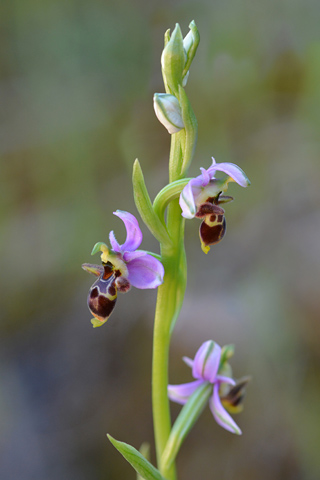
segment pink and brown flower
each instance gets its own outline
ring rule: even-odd
[[[196,217],[203,219],[199,231],[202,249],[206,254],[210,250],[210,246],[221,241],[226,231],[226,223],[224,215],[224,209],[219,205],[233,200],[233,197],[221,195],[228,189],[229,182],[237,182],[241,187],[246,187],[250,184],[249,180],[241,168],[234,164],[230,163],[219,163],[218,165],[212,157],[213,162],[209,169],[200,168],[202,174],[190,180],[181,193],[179,201],[182,211],[182,216],[188,219]],[[217,171],[224,172],[227,176],[221,179],[216,179],[215,175]]]
[[[101,257],[102,265],[83,264],[82,268],[99,278],[92,286],[88,295],[88,308],[95,318],[91,320],[94,327],[100,326],[108,320],[115,306],[117,298],[117,291],[124,293],[130,289],[131,285],[140,289],[156,288],[163,282],[164,270],[162,263],[154,256],[142,250],[137,250],[142,241],[142,234],[137,220],[133,215],[128,212],[117,210],[114,214],[120,218],[124,222],[127,233],[126,241],[121,245],[117,241],[113,231],[110,232],[109,237],[112,249],[109,249],[105,243],[99,241],[93,248],[92,255],[101,251]]]

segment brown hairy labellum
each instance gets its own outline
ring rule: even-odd
[[[96,319],[102,322],[104,322],[108,319],[112,312],[115,306],[117,297],[116,276],[111,266],[107,265],[103,265],[103,272],[98,279],[92,286],[89,292],[87,300],[89,309]]]
[[[224,213],[224,209],[217,205],[207,202],[199,206],[196,217],[203,218],[203,222],[201,223],[199,233],[201,241],[204,247],[208,247],[217,243],[221,241],[225,234],[226,230],[226,223]]]

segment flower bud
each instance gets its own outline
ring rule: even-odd
[[[183,72],[183,76],[185,78],[185,85],[188,78],[186,76],[190,67],[192,61],[196,53],[200,40],[199,32],[194,21],[189,24],[190,31],[183,40],[183,47],[185,51],[187,58],[184,68]]]
[[[191,51],[193,44],[193,32],[190,30],[189,32],[183,40],[183,46],[186,53],[188,58],[188,56]]]
[[[234,352],[235,348],[233,344],[229,344],[222,347],[221,352],[220,368],[222,368],[225,363],[234,355]]]
[[[154,107],[155,113],[159,121],[163,124],[170,134],[176,133],[180,131],[184,126],[180,107],[178,99],[174,95],[168,94],[160,94],[156,93],[154,96]]]
[[[166,89],[172,93],[178,95],[179,87],[182,83],[183,77],[183,70],[184,70],[187,58],[183,45],[183,39],[180,27],[177,23],[176,26],[169,40],[168,39],[168,34],[165,39],[167,41],[161,57],[162,72]]]

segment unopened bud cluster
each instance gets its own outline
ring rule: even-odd
[[[162,73],[166,94],[158,93],[154,94],[154,110],[159,121],[163,124],[170,134],[177,133],[185,126],[183,121],[180,102],[180,87],[184,88],[187,82],[189,74],[189,68],[194,57],[200,40],[198,30],[193,20],[189,26],[190,30],[184,39],[178,23],[171,35],[169,29],[165,35],[165,46],[161,58]]]

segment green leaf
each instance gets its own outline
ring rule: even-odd
[[[116,440],[108,434],[107,435],[108,438],[113,445],[123,456],[131,465],[135,470],[143,479],[148,480],[166,480],[155,467],[137,450],[133,447],[125,443]]]
[[[184,440],[194,425],[207,403],[212,392],[212,384],[205,382],[192,394],[180,412],[173,426],[161,459],[161,470],[167,470],[175,459]]]
[[[159,242],[163,244],[169,245],[171,241],[166,228],[154,211],[144,180],[144,177],[138,160],[135,160],[133,168],[133,177],[132,177],[134,193],[134,198],[136,206],[144,223]]]
[[[150,444],[147,442],[143,442],[139,449],[139,451],[145,459],[150,460]],[[143,477],[139,474],[137,472],[137,480],[143,480]]]

